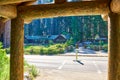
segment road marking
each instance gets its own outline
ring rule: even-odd
[[[66,61],[65,59],[62,64],[58,67],[59,70],[62,69],[63,66],[65,65]]]
[[[93,61],[93,63],[95,66],[97,70],[97,73],[101,74],[102,72],[97,65],[95,61]]]

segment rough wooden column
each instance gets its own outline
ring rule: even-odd
[[[109,39],[109,46],[108,50],[109,56],[109,61],[108,76],[108,80],[120,80],[120,14],[116,14],[111,12],[109,15],[108,23],[109,27],[108,25],[109,35],[108,33]]]
[[[24,22],[22,18],[18,17],[16,18],[11,20],[11,42],[10,57],[10,80],[23,80],[23,55],[24,51],[23,50],[24,36],[24,29],[23,25],[24,27]]]

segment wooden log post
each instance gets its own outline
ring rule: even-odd
[[[111,11],[115,13],[119,13],[120,15],[120,0],[111,0],[111,5],[110,3]]]
[[[23,76],[24,69],[23,68],[23,64],[24,66],[23,61],[23,57],[24,49],[23,51],[24,37],[24,26],[23,28],[24,24],[24,20],[20,17],[18,17],[16,18],[11,20],[11,41],[10,56],[10,80],[23,80],[24,77]]]
[[[109,32],[108,37],[109,35],[109,41],[108,39],[109,43],[109,47],[108,50],[109,56],[109,60],[108,64],[109,62],[108,75],[108,80],[120,80],[120,14],[112,13],[112,11],[109,15],[108,24],[109,22],[108,26],[109,24],[108,28]]]

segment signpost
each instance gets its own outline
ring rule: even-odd
[[[76,61],[78,61],[78,54],[79,48],[78,44],[76,44]]]

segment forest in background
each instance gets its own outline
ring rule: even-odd
[[[25,24],[25,36],[46,36],[55,35],[59,35],[61,34],[70,36],[74,41],[75,42],[79,41],[82,42],[90,39],[101,38],[107,38],[108,31],[107,28],[107,22],[102,19],[100,15],[93,15],[91,16],[75,16],[65,17],[49,18],[33,20],[30,24]],[[41,4],[52,3],[55,1],[51,0],[39,0],[34,4]],[[68,0],[69,2],[72,1],[81,1],[79,0]]]
[[[39,54],[43,55],[50,54],[57,54],[61,53],[74,51],[76,46],[76,42],[77,43],[81,44],[79,46],[81,47],[82,44],[82,47],[94,50],[102,50],[107,51],[108,49],[108,45],[107,41],[108,33],[107,21],[103,21],[101,15],[92,15],[90,16],[77,16],[61,17],[51,18],[37,19],[32,21],[31,23],[27,24],[24,25],[25,33],[25,46],[24,48],[25,54]],[[63,43],[65,44],[57,43],[57,44],[50,40],[49,36],[56,35],[62,35],[60,34],[71,37],[65,41],[67,42]],[[40,4],[53,3],[53,0],[39,0],[34,4]],[[7,53],[11,52],[10,51],[10,49],[8,47]],[[67,0],[70,1],[79,1],[77,0]],[[36,42],[37,42],[37,45],[33,43]],[[29,45],[29,42],[32,42],[32,44],[30,43]],[[44,39],[43,40],[43,41],[40,40]],[[45,41],[49,40],[48,41],[48,42]],[[46,42],[47,44],[44,43]],[[49,39],[46,39],[47,38]]]
[[[57,35],[62,34],[71,36],[74,40],[75,42],[80,41],[80,42],[85,41],[91,39],[95,39],[96,37],[103,38],[107,38],[108,31],[107,28],[107,22],[102,20],[101,16],[97,15],[98,16],[74,16],[66,17],[50,18],[40,19],[34,20],[29,24],[25,24],[25,35],[28,36],[44,36]]]

